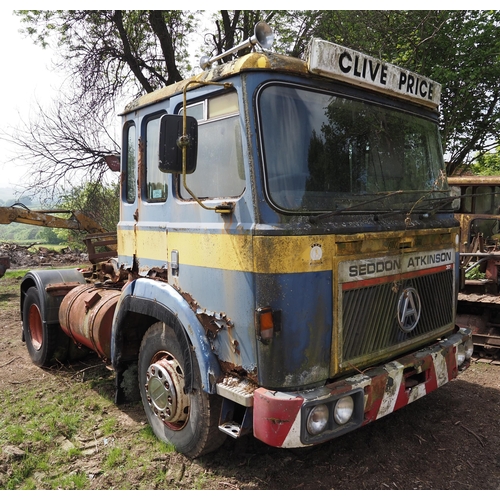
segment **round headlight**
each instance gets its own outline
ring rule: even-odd
[[[352,396],[345,396],[337,401],[334,410],[334,419],[337,424],[342,425],[348,422],[351,418],[353,414],[354,408],[354,402]]]
[[[314,407],[310,412],[307,418],[307,425],[306,423],[308,433],[312,435],[316,435],[324,431],[327,425],[329,417],[329,411],[327,405],[321,404]]]
[[[469,338],[465,343],[465,357],[467,360],[471,358],[473,353],[474,347],[473,342],[471,338]]]
[[[457,362],[458,366],[460,366],[465,362],[466,356],[466,352],[464,344],[459,344],[457,348]]]

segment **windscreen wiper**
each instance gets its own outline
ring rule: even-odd
[[[401,194],[405,191],[400,190],[395,192],[385,193],[384,195],[374,199],[370,199],[360,203],[353,205],[349,207],[343,208],[333,211],[327,212],[310,217],[309,220],[311,223],[315,223],[319,220],[333,216],[337,215],[354,210],[369,203],[373,203],[397,194]]]

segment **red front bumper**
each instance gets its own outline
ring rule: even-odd
[[[363,373],[349,376],[320,388],[308,391],[288,393],[259,388],[254,393],[253,430],[256,438],[274,447],[293,448],[307,446],[332,439],[391,413],[424,396],[457,377],[459,371],[458,362],[458,346],[470,339],[471,331],[461,328],[457,333],[435,344],[392,361],[384,365],[369,369]],[[333,405],[337,399],[347,394],[352,395],[355,402],[355,412],[356,418],[343,426],[332,423],[325,432],[317,436],[308,436],[305,423],[309,410],[318,404]],[[470,361],[466,360],[460,367],[460,371],[469,366]]]

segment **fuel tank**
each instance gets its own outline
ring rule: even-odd
[[[113,289],[98,288],[93,285],[82,285],[74,288],[65,296],[61,303],[59,311],[59,320],[62,330],[77,343],[81,344],[98,353],[102,358],[110,359],[111,349],[111,333],[112,321],[117,302],[121,292]]]

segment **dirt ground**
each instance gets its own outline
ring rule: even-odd
[[[236,440],[229,438],[221,449],[201,459],[191,461],[174,452],[165,458],[166,478],[161,489],[196,489],[199,473],[208,473],[212,479],[203,481],[203,489],[222,490],[246,489],[305,490],[316,489],[397,490],[500,490],[500,364],[491,360],[476,361],[454,381],[403,409],[363,428],[328,443],[307,449],[285,450],[271,448],[251,437]],[[56,371],[38,369],[32,364],[21,338],[21,322],[16,309],[0,310],[0,394],[15,387],[21,381],[25,382],[24,387],[64,376],[64,368]],[[124,442],[134,429],[145,426],[145,417],[139,405],[111,407],[121,425],[114,439]],[[92,489],[120,489],[120,475],[101,477],[97,474]],[[99,467],[97,457],[82,457],[68,465],[68,474],[73,467],[90,472]],[[137,487],[148,488],[148,471],[137,475]],[[19,297],[12,293],[10,299],[17,302]]]

